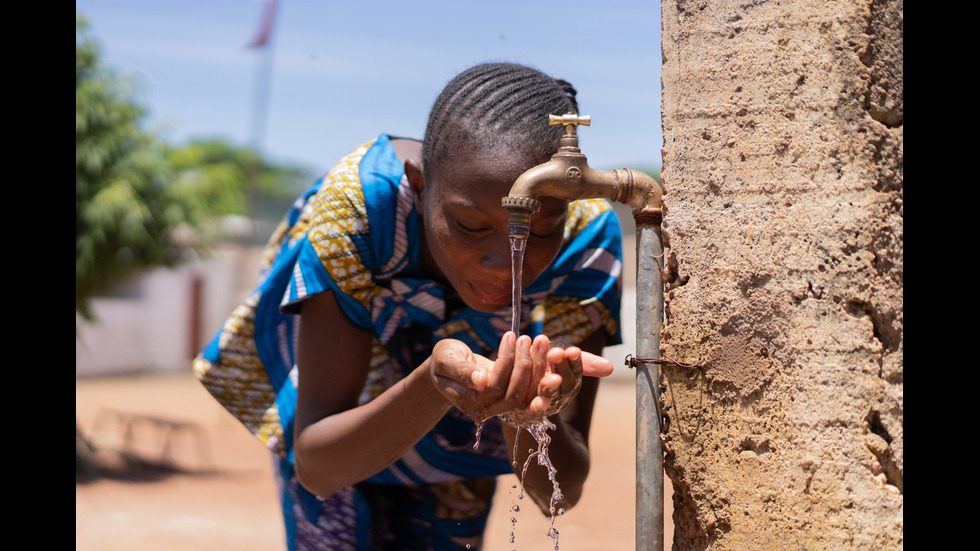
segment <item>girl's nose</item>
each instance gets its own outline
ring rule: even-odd
[[[485,270],[492,273],[498,279],[502,281],[509,281],[511,277],[511,253],[509,244],[502,247],[498,246],[480,256],[480,267]]]

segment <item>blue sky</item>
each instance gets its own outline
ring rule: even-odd
[[[246,48],[258,31],[264,8],[262,0],[76,0],[76,10],[86,15],[103,52],[103,59],[118,72],[137,76],[143,87],[141,102],[150,109],[149,126],[175,146],[193,138],[219,137],[240,145],[256,145],[275,160],[303,165],[314,172],[323,172],[354,146],[385,132],[396,135],[422,137],[429,109],[441,89],[459,71],[486,60],[526,63],[576,86],[581,113],[592,116],[592,126],[579,129],[580,146],[594,168],[648,167],[661,165],[659,2],[632,0],[454,0],[369,1],[281,0],[268,49]]]

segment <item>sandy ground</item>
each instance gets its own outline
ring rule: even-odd
[[[224,550],[249,551],[285,549],[269,455],[261,445],[208,395],[191,374],[153,375],[76,380],[76,421],[83,434],[97,445],[104,460],[120,468],[91,481],[76,477],[76,549],[82,551],[140,550],[145,551]],[[580,505],[555,520],[561,551],[604,550],[634,550],[635,480],[634,476],[635,408],[634,387],[629,377],[614,377],[600,385],[592,438],[593,467]],[[516,476],[502,477],[487,533],[486,551],[548,549],[555,548],[547,533],[550,522],[533,507],[521,507],[519,514],[509,511],[517,500]],[[671,532],[670,486],[667,480],[665,547],[670,550]],[[118,451],[127,451],[133,460],[124,463]],[[172,465],[178,469],[156,469],[157,464]],[[510,543],[513,516],[515,542]]]

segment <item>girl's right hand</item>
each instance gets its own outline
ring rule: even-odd
[[[436,343],[426,365],[432,384],[449,403],[478,422],[492,415],[485,412],[486,406],[484,393],[487,387],[488,372],[492,371],[493,362],[486,358],[476,354],[463,342],[453,339],[444,339]]]

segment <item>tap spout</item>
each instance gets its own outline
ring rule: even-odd
[[[518,177],[507,196],[502,199],[502,206],[510,210],[509,232],[512,237],[528,237],[530,216],[540,208],[539,197],[548,196],[568,201],[591,198],[604,198],[628,205],[636,217],[662,212],[662,188],[653,178],[644,173],[628,169],[601,171],[590,168],[586,157],[579,149],[574,127],[579,124],[590,124],[589,118],[567,114],[560,117],[551,114],[549,124],[563,124],[565,128],[560,147],[549,161],[531,168]]]

